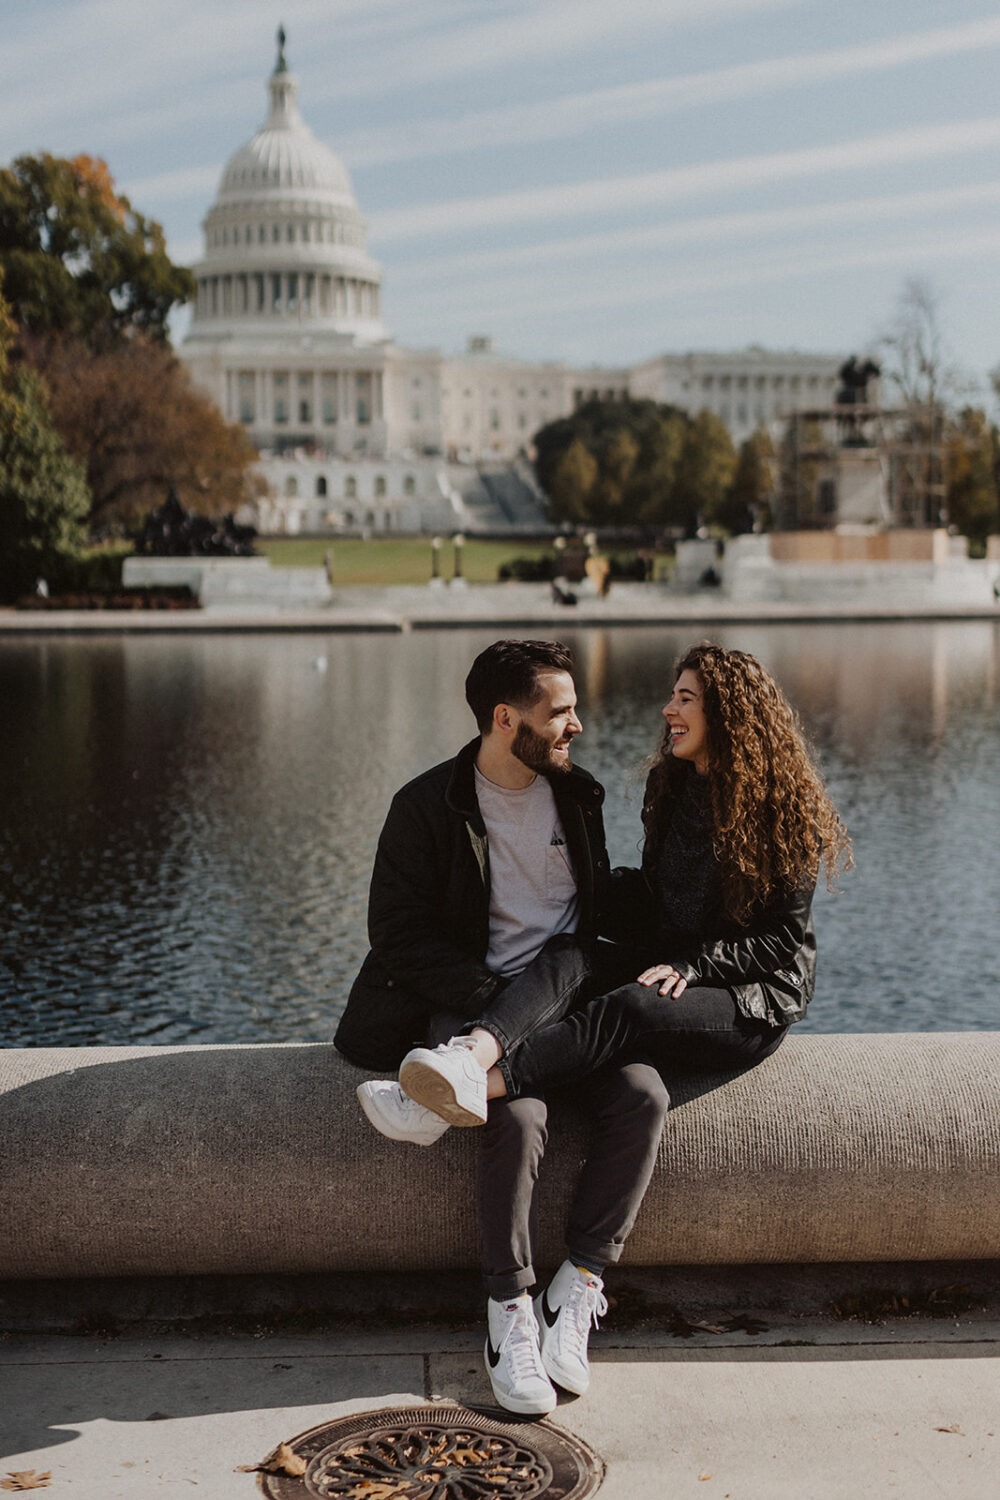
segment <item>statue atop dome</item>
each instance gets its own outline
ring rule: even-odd
[[[285,52],[286,34],[283,24],[279,24],[279,28],[277,33],[278,49],[278,56],[276,65],[274,70],[276,74],[287,72],[288,68]]]

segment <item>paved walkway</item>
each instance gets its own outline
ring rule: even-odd
[[[937,1500],[997,1500],[1000,1495],[1000,1321],[983,1313],[949,1321],[912,1319],[871,1327],[860,1323],[786,1318],[755,1334],[697,1332],[686,1340],[661,1332],[615,1333],[612,1316],[594,1340],[593,1381],[585,1398],[565,1398],[550,1421],[578,1435],[607,1465],[600,1500]],[[0,1477],[23,1469],[52,1474],[46,1494],[86,1500],[149,1500],[200,1493],[214,1500],[250,1500],[259,1492],[255,1475],[237,1472],[237,1465],[256,1463],[280,1442],[353,1412],[439,1401],[491,1405],[478,1327],[466,1324],[451,1332],[419,1327],[344,1328],[320,1333],[236,1335],[14,1336],[0,1342]]]
[[[510,583],[461,586],[352,587],[336,590],[332,605],[315,610],[213,606],[204,610],[160,611],[0,611],[0,635],[33,635],[277,631],[341,632],[482,627],[564,630],[574,626],[700,625],[773,622],[778,623],[958,619],[1000,620],[1000,604],[978,600],[936,601],[917,596],[903,600],[878,597],[817,598],[797,603],[758,601],[735,603],[712,591],[681,596],[658,584],[616,584],[606,599],[581,597],[574,607],[555,605],[547,585]]]

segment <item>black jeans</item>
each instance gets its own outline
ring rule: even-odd
[[[474,1025],[491,1033],[501,1046],[501,1057],[497,1064],[510,1094],[514,1091],[507,1061],[508,1054],[517,1047],[530,1035],[562,1019],[583,993],[592,973],[590,958],[573,934],[558,934],[548,939],[532,962],[504,986]]]
[[[657,987],[630,982],[599,996],[526,1037],[507,1060],[508,1093],[513,1097],[534,1094],[546,1087],[575,1085],[611,1062],[643,1061],[663,1069],[741,1069],[755,1065],[776,1049],[788,1029],[742,1015],[729,989],[690,985],[679,999],[659,995]],[[645,965],[640,958],[631,967],[637,974]]]

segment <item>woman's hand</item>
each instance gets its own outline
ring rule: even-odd
[[[659,984],[658,992],[659,996],[669,996],[678,1000],[687,988],[688,980],[669,964],[658,964],[647,969],[638,976],[638,983],[648,987]]]

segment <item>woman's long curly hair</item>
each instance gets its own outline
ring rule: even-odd
[[[823,864],[830,885],[839,869],[853,864],[850,839],[817,771],[796,714],[772,677],[752,655],[700,642],[676,662],[674,681],[687,669],[699,677],[706,723],[715,853],[721,868],[724,913],[739,926],[746,926],[753,912],[776,896],[813,885]],[[672,757],[669,725],[649,770],[643,812],[646,841],[655,850],[662,839],[683,777],[690,774],[690,766]]]

